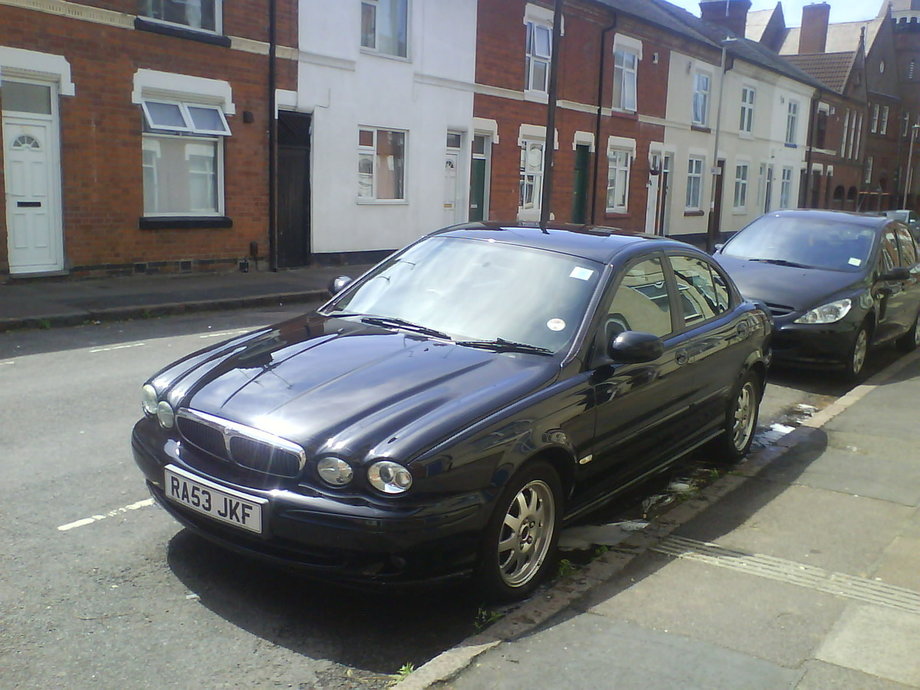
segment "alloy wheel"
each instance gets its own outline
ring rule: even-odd
[[[865,328],[861,328],[857,335],[854,343],[850,360],[850,370],[853,375],[858,375],[862,370],[866,357],[868,349],[868,336]]]
[[[546,557],[553,539],[556,520],[556,508],[554,494],[548,484],[539,479],[534,479],[523,486],[511,501],[506,511],[500,531],[497,556],[500,577],[507,587],[523,587],[537,575]]]
[[[752,381],[746,381],[739,391],[735,404],[732,428],[732,441],[734,448],[741,453],[747,446],[753,432],[756,418],[757,396]]]

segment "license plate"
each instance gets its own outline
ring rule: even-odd
[[[165,494],[168,499],[217,520],[258,534],[262,534],[263,508],[267,500],[227,489],[193,476],[171,465],[164,469]]]

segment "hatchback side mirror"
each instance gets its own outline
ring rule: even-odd
[[[608,345],[608,355],[611,360],[620,363],[641,363],[653,361],[662,356],[664,352],[664,346],[661,338],[650,333],[635,331],[625,331],[615,336]]]
[[[353,282],[353,278],[346,276],[338,276],[329,282],[328,289],[330,296],[334,296],[340,292],[352,282]]]
[[[905,281],[910,280],[911,276],[910,270],[904,267],[897,267],[891,269],[880,276],[878,280],[887,281]]]

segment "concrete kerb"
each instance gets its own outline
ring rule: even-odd
[[[312,290],[303,292],[281,293],[243,297],[222,298],[184,302],[174,302],[154,304],[143,306],[131,306],[80,310],[64,313],[25,317],[0,319],[0,332],[18,329],[33,328],[68,327],[95,321],[117,321],[173,315],[196,312],[226,310],[244,308],[308,302],[328,299],[328,293],[324,290]]]
[[[718,500],[764,469],[791,449],[814,435],[816,431],[908,366],[920,358],[920,350],[901,358],[817,413],[774,444],[753,453],[731,473],[721,477],[692,498],[671,508],[647,527],[600,556],[572,575],[558,580],[484,631],[468,638],[430,660],[392,687],[398,690],[422,690],[450,680],[470,665],[477,657],[504,642],[521,637],[539,626],[596,587],[620,572],[626,565]]]

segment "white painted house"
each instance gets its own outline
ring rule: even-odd
[[[475,78],[476,0],[370,0],[339,2],[300,0],[298,91],[279,94],[278,110],[310,114],[310,168],[309,195],[310,249],[314,256],[395,249],[417,238],[418,234],[467,219],[468,169],[473,128],[473,86]]]

